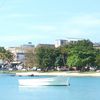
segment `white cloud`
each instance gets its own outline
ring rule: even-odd
[[[95,16],[89,15],[82,15],[84,16],[79,16],[72,18],[68,21],[69,25],[71,25],[75,27],[84,27],[82,28],[86,27],[84,28],[89,27],[95,27],[99,25],[100,25],[100,19]]]
[[[9,14],[7,17],[15,18],[18,17],[32,17],[37,15],[29,14],[28,13],[26,14],[14,13],[13,14]]]
[[[10,34],[4,35],[6,34],[2,35],[4,34],[0,35],[0,41],[9,41],[7,42],[14,41],[22,41],[35,40],[43,39],[47,38],[47,35],[42,34],[42,35],[38,33],[32,33],[34,34],[30,33],[26,33],[28,34]]]
[[[55,26],[43,25],[35,25],[31,27],[31,29],[39,31],[43,31],[46,32],[51,31],[55,31],[56,29],[56,27]]]
[[[14,36],[14,34],[0,35],[0,46],[7,46],[5,47],[14,46],[19,46],[26,43],[30,41],[34,43],[32,44],[36,44],[41,43],[47,39],[48,37],[48,35],[46,35],[42,34],[42,35],[38,33],[32,33],[34,34],[30,33],[32,34],[28,33],[30,34],[17,34],[19,35],[15,34]]]
[[[82,15],[80,16],[81,15],[74,17],[67,19],[68,20],[64,22],[60,25],[62,26],[59,26],[58,30],[58,34],[62,32],[63,37],[65,35],[67,37],[79,37],[86,38],[84,37],[88,38],[89,36],[92,37],[92,34],[97,33],[97,35],[100,28],[100,20],[97,16],[89,15]]]
[[[17,40],[15,41],[24,40],[32,37],[29,36],[25,36],[19,35],[6,35],[4,36],[0,36],[0,40],[3,41],[14,41]]]
[[[21,18],[30,17],[34,17],[39,16],[34,14],[29,13],[31,14],[25,13],[27,14],[22,13],[24,14],[17,13],[13,13],[9,14],[10,13],[6,14],[2,14],[0,17],[3,18],[12,18],[10,19],[15,18]]]

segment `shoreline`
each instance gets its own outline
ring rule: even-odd
[[[98,77],[96,76],[100,77],[100,73],[95,72],[93,73],[82,73],[74,72],[68,73],[70,72],[66,73],[68,72],[24,72],[20,73],[16,73],[16,76],[39,76],[43,75],[50,76],[77,76],[75,77],[80,76],[78,77],[83,76],[87,76]]]

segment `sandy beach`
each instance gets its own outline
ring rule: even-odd
[[[100,73],[94,72],[96,73],[77,73],[79,72],[75,73],[77,72],[73,73],[75,72],[70,73],[68,72],[69,73],[65,72],[43,72],[45,73],[41,72],[22,72],[20,73],[16,73],[16,76],[33,76],[37,75],[35,76],[40,75],[53,75],[60,76],[58,75],[67,76],[89,76],[98,77],[96,76],[100,77]]]

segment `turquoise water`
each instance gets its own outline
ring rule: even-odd
[[[20,77],[8,75],[0,75],[0,100],[100,100],[100,77],[71,77],[70,80],[70,86],[48,86],[34,87],[30,88],[32,87],[19,87],[18,83],[18,79],[21,78],[33,78],[31,77]],[[40,77],[38,76],[36,77],[34,78],[36,78]]]

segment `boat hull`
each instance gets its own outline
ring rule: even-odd
[[[52,78],[47,78],[33,79],[19,79],[19,85],[24,86],[40,86],[38,85],[44,86],[42,85],[47,86],[65,86],[69,85],[69,83],[66,77],[54,77]]]

